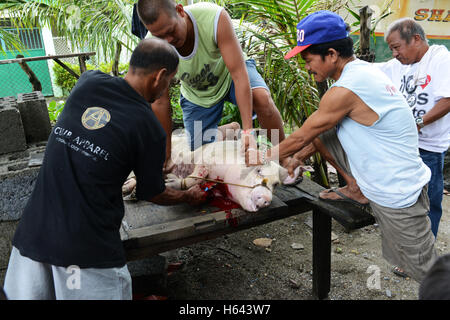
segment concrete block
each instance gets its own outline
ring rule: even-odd
[[[11,243],[16,229],[19,221],[9,221],[7,222],[0,222],[0,270],[6,270],[8,265],[10,254],[12,247]],[[0,285],[4,284],[3,283],[0,275]]]
[[[12,221],[20,219],[26,204],[33,191],[35,183],[40,167],[27,168],[27,162],[21,166],[18,163],[17,167],[9,167],[12,169],[20,169],[8,174],[0,175],[0,193],[2,196],[0,199],[0,221]]]
[[[46,101],[41,92],[35,91],[36,92],[22,94],[18,94],[17,103],[21,116],[27,143],[31,143],[48,140],[48,138],[51,132],[51,125],[47,107]]]
[[[14,98],[9,100],[6,99],[11,97],[7,97],[5,98],[0,98],[0,154],[22,151],[27,148],[24,129],[22,122],[21,116],[18,109]]]
[[[14,221],[20,219],[26,204],[32,192],[41,166],[30,166],[29,163],[36,153],[43,153],[45,149],[45,145],[39,146],[33,145],[25,151],[0,155],[0,221]]]
[[[15,97],[13,96],[10,96],[6,97],[1,97],[0,100],[0,107],[1,109],[3,105],[9,105],[13,106],[17,108],[17,101]]]

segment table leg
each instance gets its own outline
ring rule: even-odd
[[[313,293],[316,298],[321,299],[327,298],[330,290],[331,260],[331,217],[316,208],[313,211]]]

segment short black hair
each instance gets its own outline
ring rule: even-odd
[[[173,73],[177,69],[179,62],[179,56],[175,49],[165,41],[157,38],[150,38],[148,39],[141,40],[131,55],[130,66],[131,71],[134,72],[139,69],[145,73],[150,73],[163,68],[166,68],[169,74]]]
[[[328,50],[332,48],[338,52],[342,58],[348,58],[353,56],[354,52],[353,45],[353,41],[351,37],[346,38],[332,41],[319,44],[315,44],[308,47],[303,51],[313,54],[319,54],[324,61],[326,55],[328,55]],[[350,26],[346,23],[346,31],[350,31]]]
[[[160,15],[161,10],[164,10],[169,16],[174,17],[176,14],[175,6],[176,8],[176,2],[173,0],[139,0],[137,4],[137,8],[138,16],[145,26],[146,25],[154,23]]]
[[[438,259],[430,269],[427,273],[425,277],[422,281],[419,288],[419,300],[450,300],[450,253],[445,255],[438,258]]]

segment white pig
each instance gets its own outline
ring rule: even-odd
[[[185,141],[187,140],[182,136],[172,136],[172,160],[176,165],[177,168],[172,173],[167,176],[166,186],[178,189],[186,189],[191,187],[196,184],[202,183],[206,179],[223,182],[227,185],[228,195],[231,200],[237,203],[246,211],[254,212],[271,204],[274,189],[280,182],[290,178],[286,170],[273,161],[266,165],[253,167],[246,167],[244,156],[241,152],[241,148],[240,141],[228,140],[207,144],[191,152]],[[187,175],[189,171],[193,172]]]
[[[172,160],[175,165],[171,173],[167,174],[166,186],[176,189],[187,189],[208,180],[217,181],[226,184],[229,198],[238,204],[246,211],[255,212],[271,204],[274,189],[282,180],[284,184],[292,184],[298,182],[301,172],[300,167],[296,169],[294,177],[289,176],[287,170],[274,161],[262,166],[247,167],[241,148],[240,141],[228,140],[215,142],[204,145],[192,152],[189,147],[185,135],[172,135]],[[130,179],[124,184],[123,191],[124,195],[129,194],[135,187],[137,181]]]

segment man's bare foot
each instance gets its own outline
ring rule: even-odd
[[[368,199],[363,195],[359,188],[360,187],[356,187],[350,188],[348,185],[341,188],[335,189],[328,189],[323,191],[319,194],[319,198],[324,200],[339,201],[354,201],[361,205],[365,205],[369,203]]]

